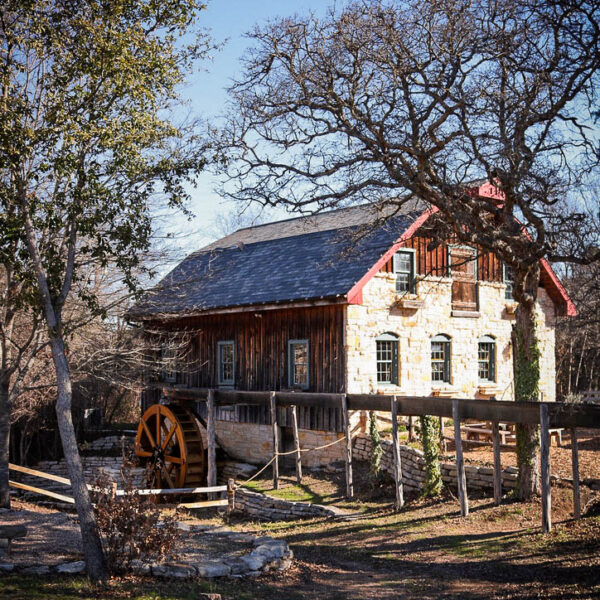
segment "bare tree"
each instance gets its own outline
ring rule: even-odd
[[[231,198],[308,212],[364,201],[395,207],[417,196],[438,210],[438,236],[451,232],[461,241],[492,251],[515,271],[514,297],[518,301],[516,335],[516,400],[538,400],[539,364],[535,328],[535,311],[541,259],[587,263],[599,259],[599,249],[590,245],[591,230],[584,209],[577,202],[599,161],[592,113],[600,70],[600,3],[595,0],[556,2],[533,0],[435,0],[400,2],[389,1],[355,2],[340,10],[331,10],[326,18],[296,16],[276,20],[250,33],[252,45],[245,57],[243,77],[232,86],[226,125],[217,137],[227,177],[223,192]],[[526,499],[537,489],[536,430],[532,427],[519,427],[519,492]],[[474,193],[476,179],[493,182],[495,188],[485,195]]]

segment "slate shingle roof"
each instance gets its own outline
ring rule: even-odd
[[[171,314],[187,314],[214,309],[319,299],[333,299],[345,296],[422,212],[422,206],[413,205],[404,209],[403,214],[388,218],[376,227],[368,226],[376,216],[369,207],[358,207],[241,230],[188,256],[129,312],[132,319]]]

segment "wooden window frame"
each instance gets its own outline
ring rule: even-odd
[[[392,333],[386,333],[376,337],[376,352],[375,356],[376,362],[376,381],[378,386],[393,385],[399,385],[399,339],[397,335]],[[391,343],[391,360],[386,360],[384,361],[379,359],[379,343]],[[391,364],[391,380],[379,380],[379,363]]]
[[[416,250],[411,248],[402,248],[395,253],[393,257],[393,271],[397,278],[396,280],[395,289],[397,293],[403,293],[416,294]],[[398,255],[403,254],[409,255],[410,259],[410,269],[409,274],[408,289],[399,289],[399,280],[397,276],[400,272],[398,268]],[[401,272],[404,274],[407,272],[403,271]]]
[[[430,354],[431,374],[431,381],[436,384],[443,383],[451,383],[451,344],[452,340],[451,337],[445,334],[439,334],[431,338]],[[443,357],[442,361],[434,357],[434,349],[433,344],[442,344]],[[437,365],[443,362],[442,373],[442,379],[434,379],[434,364]]]
[[[492,336],[487,335],[482,337],[478,340],[478,351],[477,360],[478,378],[480,382],[492,383],[496,383],[496,339]],[[480,377],[480,366],[483,362],[487,364],[488,377],[484,378]],[[480,355],[481,346],[488,346],[488,356],[486,360],[481,360]]]
[[[218,385],[224,387],[234,387],[235,383],[236,359],[236,349],[234,340],[223,340],[217,342],[217,377]],[[226,346],[232,346],[232,379],[223,379],[222,349]]]
[[[170,348],[169,346],[162,345],[160,350],[161,356],[161,361],[162,365],[160,378],[162,383],[173,383],[173,384],[177,382],[176,356],[168,357],[169,352]],[[165,359],[173,361],[172,367],[169,371],[165,367]]]
[[[288,385],[290,389],[294,389],[299,388],[303,390],[308,390],[310,386],[310,345],[308,339],[292,339],[288,341]],[[296,365],[294,357],[293,348],[296,345],[306,345],[306,384],[297,384],[295,381],[295,367]]]

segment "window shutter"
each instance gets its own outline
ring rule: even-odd
[[[451,367],[450,346],[450,342],[444,342],[444,364],[445,366],[444,381],[449,383],[451,380]]]
[[[491,342],[490,347],[490,363],[489,368],[490,376],[490,380],[496,382],[496,375],[495,371],[496,367],[496,359],[495,355],[496,351],[496,344]]]
[[[410,294],[416,294],[416,253],[412,252],[411,255],[411,262],[410,285]]]
[[[398,385],[399,380],[398,371],[398,341],[394,341],[392,344],[392,384]]]

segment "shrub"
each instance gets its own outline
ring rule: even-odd
[[[381,477],[381,461],[383,454],[383,450],[381,444],[381,439],[378,427],[377,414],[371,410],[369,413],[369,432],[371,444],[371,456],[369,473],[371,481],[374,483],[378,481]]]
[[[163,516],[161,509],[146,496],[141,496],[132,484],[131,463],[125,463],[121,474],[123,483],[124,494],[117,496],[113,493],[111,481],[103,475],[96,480],[95,485],[100,491],[96,491],[96,520],[103,544],[108,567],[113,572],[129,570],[132,560],[139,559],[148,562],[162,559],[170,555],[181,538],[181,531],[177,526],[177,516]]]

